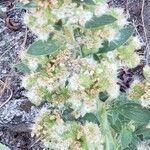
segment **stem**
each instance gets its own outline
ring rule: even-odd
[[[115,150],[119,149],[117,147],[117,143],[115,139],[113,138],[110,125],[109,124],[108,117],[107,113],[108,114],[107,110],[106,110],[107,108],[105,103],[99,102],[97,104],[97,115],[100,123],[100,127],[104,141],[105,142],[104,145],[105,146],[104,149],[107,150]]]

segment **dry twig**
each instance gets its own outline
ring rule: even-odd
[[[148,35],[146,27],[145,28],[144,14],[145,0],[142,0],[142,4],[141,17],[142,19],[143,29],[145,40],[146,47],[145,52],[146,59],[146,63],[149,64],[148,61],[148,56],[150,56],[150,52],[149,43],[148,36],[146,35]]]
[[[0,81],[2,85],[2,88],[0,92],[0,97],[2,97],[3,93],[4,95],[5,90],[9,90],[10,92],[10,94],[8,98],[7,97],[7,101],[6,99],[1,105],[0,103],[0,108],[2,108],[5,104],[9,102],[12,97],[13,93],[11,89],[9,88],[10,82],[9,84],[8,79],[7,77],[4,83],[1,79]]]

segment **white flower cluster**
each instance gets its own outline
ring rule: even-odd
[[[138,100],[140,101],[142,106],[148,108],[150,108],[150,79],[149,81],[150,77],[149,79],[150,75],[149,77],[150,73],[150,67],[146,65],[143,70],[144,71],[145,81],[143,82],[139,82],[141,81],[135,80],[132,84],[132,85],[129,91],[129,96],[131,99]]]
[[[56,150],[103,150],[103,140],[99,124],[85,120],[83,124],[80,120],[88,114],[92,114],[96,115],[98,112],[98,108],[97,104],[100,100],[100,93],[107,95],[106,108],[108,104],[118,97],[120,93],[120,88],[118,84],[118,71],[122,66],[133,67],[137,66],[141,60],[135,52],[136,49],[140,49],[142,45],[138,37],[131,38],[120,46],[121,40],[118,42],[118,40],[121,36],[119,31],[129,24],[121,8],[113,9],[109,8],[105,1],[67,0],[33,0],[36,5],[27,12],[24,18],[25,23],[39,38],[41,44],[46,43],[43,47],[47,51],[55,49],[56,45],[50,47],[49,49],[46,47],[48,42],[58,41],[63,42],[65,46],[57,51],[48,55],[37,56],[33,56],[26,53],[21,53],[20,55],[22,62],[26,64],[30,70],[29,74],[23,77],[22,82],[22,86],[28,90],[25,94],[34,104],[38,105],[43,101],[47,100],[55,108],[52,110],[42,109],[38,118],[37,118],[33,127],[32,133],[41,138],[44,143],[48,148]],[[129,93],[129,98],[134,98],[141,99],[141,103],[145,102],[145,98],[147,100],[149,85],[140,83],[133,84]],[[104,26],[97,27],[97,25],[104,24],[96,21],[96,28],[86,28],[86,23],[90,23],[95,21],[92,17],[99,18],[102,16],[106,16],[118,18],[116,21]],[[99,53],[100,49],[107,47],[110,42],[115,47],[113,51],[108,49],[108,53]],[[73,121],[65,121],[63,113],[69,109],[70,111],[66,113],[73,118]],[[149,75],[148,71],[145,67],[145,74]],[[119,47],[115,46],[115,42],[119,43]],[[92,4],[86,4],[93,2],[96,4]],[[36,46],[39,52],[39,47]]]
[[[96,150],[94,149],[101,150],[103,149],[103,142],[101,138],[101,132],[98,125],[93,123],[87,122],[83,125],[79,123],[75,122],[64,122],[61,118],[60,114],[56,111],[53,112],[49,110],[43,109],[42,109],[39,116],[36,120],[36,125],[35,123],[32,129],[32,135],[36,134],[37,136],[41,138],[45,145],[46,146],[56,150],[66,150],[70,149],[75,150],[83,150],[87,148],[91,150]]]
[[[101,64],[99,64],[94,60],[92,56],[85,58],[80,58],[73,60],[72,57],[72,53],[69,54],[68,50],[64,50],[57,55],[57,57],[52,59],[53,65],[48,62],[44,67],[42,72],[39,71],[23,77],[22,86],[28,89],[27,95],[30,100],[37,105],[40,104],[41,101],[46,99],[56,105],[60,105],[65,107],[66,103],[70,104],[73,109],[73,115],[77,118],[84,115],[89,112],[95,112],[96,108],[96,102],[98,99],[99,92],[107,91],[111,98],[117,98],[119,94],[119,85],[117,85],[117,72],[118,66],[109,61],[103,60]],[[48,75],[49,76],[43,76],[43,71]]]
[[[79,6],[75,1],[73,4],[72,0],[67,0],[63,2],[60,0],[51,1],[45,0],[44,2],[40,0],[35,0],[36,6],[29,11],[29,12],[25,14],[24,19],[25,24],[28,25],[33,32],[34,33],[38,35],[39,39],[43,40],[47,40],[51,32],[55,32],[53,25],[61,19],[63,23],[67,24],[71,24],[75,26],[80,26],[80,25],[84,27],[86,22],[92,19],[93,15],[98,17],[103,15],[107,13],[113,14],[115,16],[119,17],[118,22],[117,20],[116,24],[119,28],[127,24],[126,18],[124,14],[123,13],[123,9],[118,8],[118,9],[109,10],[108,8],[109,8],[106,2],[99,2],[95,5],[94,5],[89,9],[84,9],[85,6],[83,4]],[[29,1],[22,1],[25,5],[29,3]]]

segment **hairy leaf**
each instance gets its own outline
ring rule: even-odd
[[[99,124],[98,118],[97,118],[95,114],[91,113],[86,113],[84,117],[83,116],[81,120],[91,122],[98,124]]]
[[[132,140],[132,132],[126,128],[124,128],[126,127],[122,128],[122,130],[120,134],[121,145],[122,149],[124,149],[128,147]]]
[[[78,4],[84,4],[91,5],[95,5],[95,2],[92,0],[82,0],[84,1],[78,0],[72,0],[72,1],[77,3]]]
[[[137,132],[136,130],[136,134],[140,136],[142,135],[143,139],[145,140],[149,140],[150,138],[150,128],[142,127],[144,128],[141,127]]]
[[[85,28],[89,29],[96,28],[110,24],[116,21],[117,19],[114,17],[110,15],[105,15],[98,17],[94,16],[91,20],[87,21],[85,25]]]
[[[143,108],[140,104],[134,103],[125,103],[127,104],[122,104],[124,105],[120,106],[119,110],[120,108],[120,114],[121,114],[125,117],[131,120],[133,120],[138,123],[145,123],[143,124],[148,123],[150,122],[150,109]]]
[[[104,92],[100,92],[99,95],[99,99],[104,102],[108,99],[109,96],[107,92],[106,91]]]
[[[62,116],[62,117],[64,121],[71,121],[75,120],[75,117],[71,114],[73,110],[72,108],[68,107],[67,109],[63,111]]]
[[[134,31],[134,27],[129,25],[130,26],[127,26],[120,30],[119,32],[116,36],[116,37],[113,41],[107,42],[109,41],[104,41],[103,46],[103,47],[99,49],[99,53],[104,53],[114,50],[118,48],[127,42],[128,40],[132,35]]]
[[[22,2],[17,3],[15,7],[17,8],[28,9],[37,7],[37,4],[36,3],[32,1],[33,2],[30,2],[26,4],[20,3]]]
[[[22,62],[19,63],[14,66],[17,70],[18,71],[24,73],[30,73],[30,70],[26,64]]]
[[[52,40],[44,41],[39,40],[35,42],[31,45],[30,46],[28,49],[27,53],[33,55],[38,55],[36,56],[41,55],[48,55],[53,53],[61,49],[61,48],[65,45],[57,41]]]

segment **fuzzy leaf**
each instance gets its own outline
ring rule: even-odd
[[[98,118],[97,118],[95,114],[91,113],[86,113],[82,119],[84,121],[92,122],[98,124],[99,124]]]
[[[142,127],[144,128],[141,127],[137,132],[136,130],[136,134],[140,136],[141,135],[142,135],[144,140],[149,140],[150,138],[150,129],[148,128]]]
[[[95,5],[95,2],[92,0],[84,0],[84,4],[85,3],[89,5]]]
[[[120,134],[120,137],[122,149],[123,149],[127,148],[130,143],[131,143],[132,139],[132,132],[125,128],[123,128]]]
[[[99,99],[104,102],[108,99],[109,96],[107,92],[105,90],[104,92],[100,92],[99,95]]]
[[[134,27],[129,25],[129,26],[124,27],[124,28],[119,31],[118,35],[116,35],[116,37],[113,41],[109,42],[108,41],[104,41],[103,46],[104,47],[99,49],[99,53],[104,53],[114,50],[118,48],[127,42],[128,40],[132,35],[134,31]]]
[[[89,29],[96,28],[110,24],[116,21],[117,19],[114,17],[110,15],[105,15],[98,17],[94,16],[91,20],[87,21],[85,25],[85,28]]]
[[[71,114],[73,110],[72,108],[68,107],[67,109],[63,111],[62,116],[62,117],[64,121],[71,121],[75,120],[75,117]]]
[[[121,114],[125,117],[131,120],[133,120],[138,123],[143,123],[145,124],[150,122],[150,109],[143,108],[140,104],[134,103],[127,103],[125,104],[121,106],[120,106],[119,110],[120,108],[120,114]]]
[[[24,73],[30,73],[30,70],[26,64],[22,62],[19,63],[14,66],[17,70],[18,71]]]
[[[18,3],[17,3],[15,7],[18,8],[24,9],[28,9],[37,7],[37,4],[34,2],[30,2],[26,4],[24,4],[20,2]]]
[[[0,150],[10,150],[8,147],[0,143]]]
[[[92,0],[82,0],[84,1],[78,0],[72,0],[72,1],[77,3],[78,4],[84,4],[91,5],[95,5],[95,2]]]
[[[140,137],[137,137],[137,135],[132,134],[132,138],[131,142],[127,148],[123,150],[137,150],[137,145],[142,141],[138,138]]]
[[[31,45],[30,46],[28,49],[27,53],[33,55],[38,55],[36,56],[41,55],[48,55],[53,53],[60,49],[65,45],[57,41],[52,40],[48,41],[43,41],[39,40],[35,42]]]

